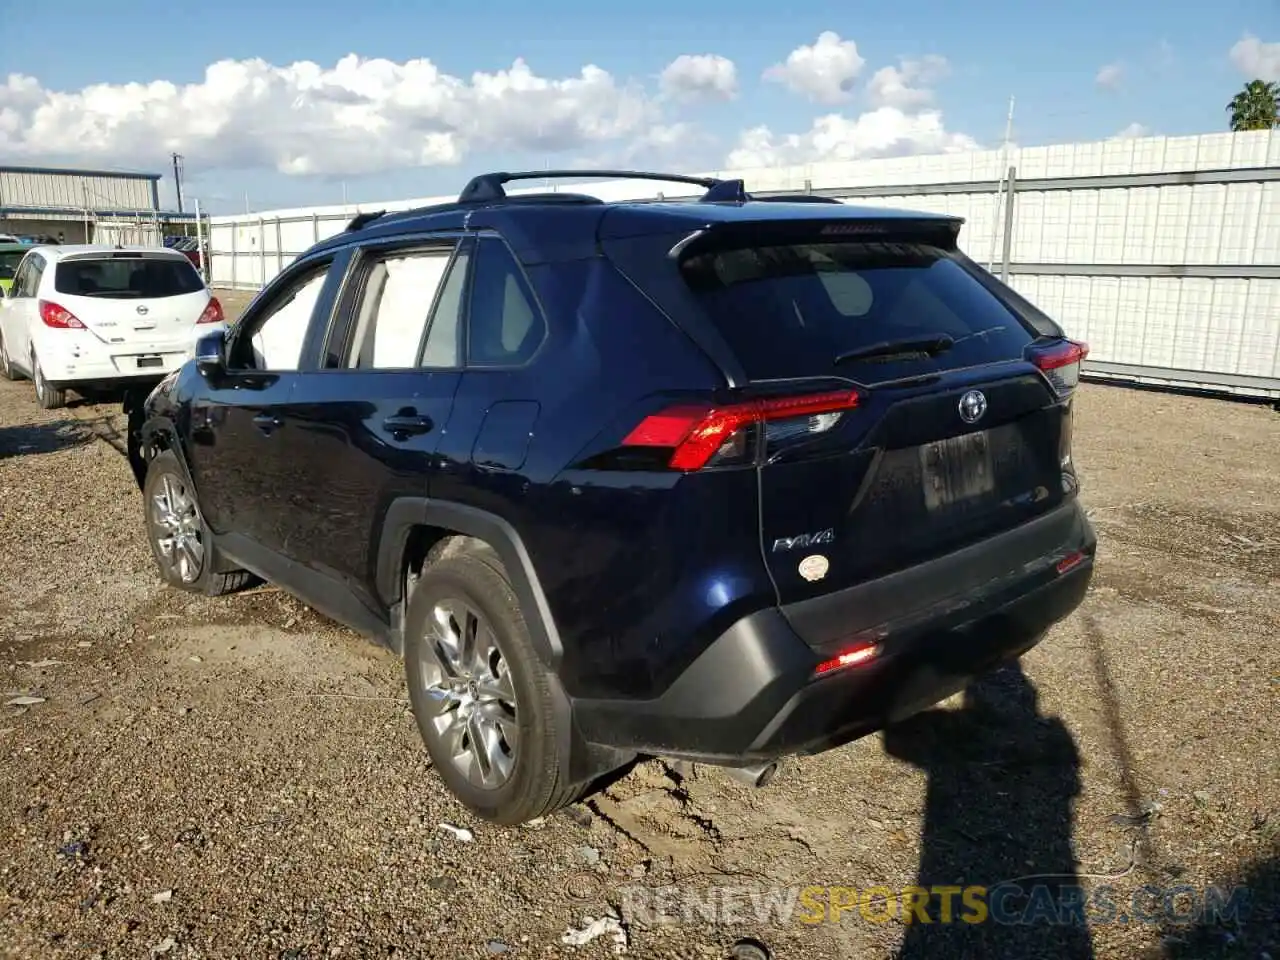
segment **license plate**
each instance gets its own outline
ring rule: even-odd
[[[163,357],[158,356],[154,357],[141,357],[137,358],[137,366],[140,368],[151,368],[163,366]]]
[[[980,499],[994,490],[994,473],[989,438],[985,430],[923,445],[920,450],[925,503],[929,510],[938,510]]]

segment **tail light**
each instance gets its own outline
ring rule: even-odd
[[[761,440],[767,445],[824,433],[836,425],[845,413],[858,405],[860,397],[857,390],[842,390],[802,396],[763,399],[728,405],[688,404],[672,407],[648,416],[628,434],[622,444],[626,447],[643,447],[670,450],[667,466],[675,470],[694,471],[709,467],[753,462]]]
[[[39,314],[42,321],[48,327],[59,329],[85,329],[84,325],[74,314],[57,304],[49,301],[39,300],[38,305]]]
[[[207,305],[197,320],[197,324],[221,323],[224,322],[224,314],[219,300],[215,297],[211,297]]]
[[[1071,394],[1079,384],[1082,363],[1089,353],[1088,345],[1081,342],[1065,339],[1046,345],[1033,345],[1029,350],[1028,359],[1044,373],[1060,397],[1065,397]]]
[[[1033,344],[1028,353],[1028,358],[1046,376],[1059,399],[1068,401],[1063,405],[1059,449],[1062,491],[1069,496],[1079,492],[1080,481],[1075,469],[1072,452],[1073,406],[1071,399],[1079,383],[1082,364],[1088,353],[1088,344],[1063,338],[1045,345]]]

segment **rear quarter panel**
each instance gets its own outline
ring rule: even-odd
[[[537,572],[565,648],[560,674],[570,695],[622,694],[645,697],[660,689],[715,636],[743,613],[775,600],[759,551],[756,478],[753,470],[690,478],[673,474],[575,469],[573,464],[601,433],[621,429],[641,399],[658,392],[720,387],[724,380],[705,356],[606,261],[600,258],[533,267],[527,271],[548,316],[551,337],[529,366],[516,370],[470,370],[463,377],[441,451],[441,472],[433,482],[433,497],[467,504],[503,517],[519,531]],[[512,470],[472,457],[476,439],[494,403],[536,401],[539,410],[521,467]]]

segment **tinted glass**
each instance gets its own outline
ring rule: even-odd
[[[690,257],[681,265],[686,281],[699,297],[708,314],[753,379],[820,375],[835,372],[868,382],[937,369],[947,369],[1018,357],[1032,337],[1020,321],[946,250],[921,243],[820,242],[716,250]],[[951,336],[955,346],[934,357],[917,354],[835,363],[842,354],[889,341],[937,337]]]
[[[513,365],[526,362],[537,349],[543,339],[544,327],[519,267],[505,245],[497,240],[487,239],[480,243],[476,258],[470,300],[468,354],[469,363],[473,365]]]
[[[6,252],[0,250],[0,279],[7,280],[13,279],[24,254],[20,251]]]
[[[55,274],[55,290],[62,294],[113,299],[154,299],[195,293],[204,289],[204,284],[190,262],[184,259],[132,258],[73,259],[58,263]]]

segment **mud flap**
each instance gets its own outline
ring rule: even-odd
[[[141,432],[144,419],[145,402],[151,390],[133,387],[126,390],[123,399],[123,410],[128,419],[127,432],[127,456],[139,490],[143,489],[148,465],[143,454]]]

